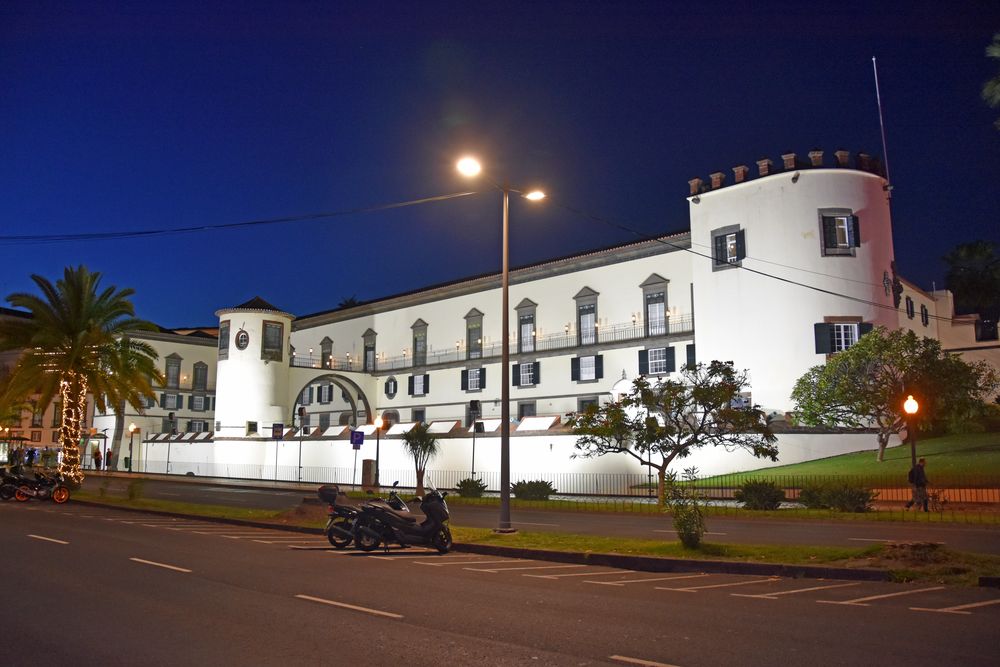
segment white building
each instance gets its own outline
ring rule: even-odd
[[[940,338],[947,348],[1000,364],[995,332],[976,330],[974,317],[954,318],[949,292],[925,293],[895,275],[887,186],[876,162],[862,153],[853,164],[844,150],[825,165],[822,152],[812,151],[806,165],[793,154],[783,155],[780,169],[768,159],[757,161],[758,176],[750,179],[747,166],[735,166],[731,186],[721,172],[690,181],[690,227],[687,231],[524,267],[511,271],[511,412],[519,421],[512,433],[512,479],[575,472],[645,473],[623,457],[588,460],[572,459],[573,437],[560,427],[559,418],[590,403],[610,400],[615,383],[642,375],[664,377],[677,373],[684,364],[721,359],[751,371],[752,401],[779,418],[792,407],[789,396],[796,379],[831,353],[848,347],[872,326],[911,327],[921,334]],[[404,475],[412,466],[398,448],[398,434],[414,421],[431,422],[446,446],[430,467],[451,483],[469,474],[472,451],[472,401],[477,401],[485,428],[478,441],[477,470],[487,475],[498,468],[501,326],[499,274],[439,285],[346,308],[295,317],[259,298],[217,312],[220,327],[142,335],[160,351],[167,379],[156,404],[124,416],[140,428],[142,451],[132,453],[137,470],[331,480],[353,466],[348,425],[365,425],[379,414],[391,427],[380,439],[381,468]],[[875,446],[872,436],[786,433],[780,435],[781,464]],[[705,450],[692,461],[707,473],[764,465],[733,454]],[[361,458],[375,458],[368,443],[375,431],[369,424]],[[128,432],[119,425],[120,453],[128,448]],[[115,417],[98,415],[94,422],[101,429]]]

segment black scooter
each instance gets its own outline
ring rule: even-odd
[[[13,488],[13,498],[20,502],[24,502],[32,498],[43,500],[51,499],[54,503],[61,504],[67,502],[70,498],[70,490],[59,473],[48,475],[41,473],[35,473],[34,478],[16,474],[5,476],[3,484],[0,490],[0,498],[9,499],[8,495]]]
[[[413,500],[420,502],[420,508],[426,517],[423,522],[417,523],[417,517],[407,512],[401,512],[382,503],[367,502],[362,506],[354,527],[354,540],[357,547],[365,551],[373,551],[382,543],[388,551],[389,544],[395,542],[404,547],[411,545],[420,545],[433,547],[440,553],[447,553],[452,545],[452,537],[447,523],[450,515],[445,497],[447,492],[442,493],[431,487],[423,498],[418,497]]]
[[[335,485],[323,485],[317,491],[318,497],[328,504],[328,520],[324,531],[330,544],[339,550],[348,547],[354,539],[354,527],[361,510],[358,506],[339,504],[338,499],[347,495]],[[373,503],[382,503],[399,512],[409,512],[407,505],[398,495],[395,489],[397,482],[390,491],[388,500],[374,498],[366,502]]]

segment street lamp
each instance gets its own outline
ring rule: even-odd
[[[133,459],[133,441],[134,435],[138,428],[134,423],[130,423],[128,427],[129,435],[130,435],[129,444],[128,473],[132,473]]]
[[[502,270],[501,287],[502,293],[501,406],[500,444],[501,454],[500,487],[500,514],[497,532],[513,532],[510,516],[510,409],[509,401],[510,379],[509,352],[510,339],[509,308],[509,193],[513,192],[531,201],[538,201],[544,198],[545,194],[538,190],[525,193],[512,188],[506,182],[502,185],[488,179],[502,194]],[[461,174],[467,177],[476,177],[483,171],[480,163],[472,157],[464,157],[458,161],[456,167]]]
[[[380,478],[379,474],[380,460],[380,433],[384,423],[382,418],[379,416],[375,418],[373,423],[376,431],[376,457],[375,480],[375,486],[380,489]]]
[[[918,413],[919,405],[912,395],[908,395],[907,399],[903,402],[903,409],[907,416],[906,420],[907,426],[907,438],[910,442],[911,450],[911,469],[915,467],[917,462],[916,457],[916,436],[915,415]]]

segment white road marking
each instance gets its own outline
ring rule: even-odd
[[[653,532],[666,533],[676,533],[676,530],[666,530],[654,529]],[[704,535],[727,535],[727,533],[721,532],[705,532]]]
[[[185,573],[189,573],[193,570],[147,560],[137,558],[133,558],[128,559],[135,562],[146,564],[162,568]]]
[[[799,589],[776,592],[764,594],[749,594],[731,593],[730,595],[734,596],[752,598],[777,599],[778,596],[821,590],[861,585],[860,582],[853,582],[851,583],[846,583],[822,586],[817,586]]]
[[[547,575],[525,574],[521,576],[528,577],[550,579],[555,579],[567,577],[595,576],[615,574],[624,574],[635,573],[635,571],[610,570],[605,572],[591,572],[577,573],[559,574]]]
[[[686,592],[697,592],[698,590],[738,586],[762,583],[773,583],[779,580],[776,578],[769,578],[767,579],[760,579],[737,582],[716,584],[692,587],[680,588],[656,587],[657,590],[664,590]]]
[[[431,566],[462,565],[484,564],[503,563],[508,563],[525,562],[523,561],[511,560],[503,560],[485,561],[481,560],[463,561],[456,561],[436,563],[428,562],[415,561],[415,564]]]
[[[850,541],[854,541],[877,542],[882,542],[886,543],[894,541],[890,539],[874,538],[846,538]]]
[[[394,560],[417,559],[432,557],[437,558],[448,558],[463,557],[467,558],[466,554],[447,554],[433,555],[438,552],[429,550],[424,552],[415,554],[381,555],[372,555],[371,558],[387,560]]]
[[[611,655],[609,659],[629,664],[638,665],[644,667],[679,667],[678,665],[663,663],[617,655]]]
[[[700,578],[710,576],[707,574],[695,574],[693,575],[678,575],[666,577],[647,578],[628,580],[621,580],[616,582],[596,581],[585,581],[584,583],[596,584],[599,585],[622,586],[626,584],[673,580],[682,579]]]
[[[532,566],[505,568],[473,568],[467,567],[462,569],[473,571],[495,573],[507,571],[527,570],[559,569],[589,567],[586,565],[551,565],[549,566]]]
[[[842,601],[816,600],[818,603],[844,605],[870,606],[866,604],[869,601],[889,598],[944,589],[944,586],[937,586],[920,589],[904,591],[893,593],[865,597],[852,600]]]
[[[333,606],[390,618],[403,619],[403,615],[353,605],[349,604],[300,594],[294,596],[300,599],[312,601]]]
[[[319,543],[319,546],[311,546],[291,545],[287,548],[295,550],[323,550],[334,549],[334,547],[327,542],[325,543]]]
[[[511,522],[520,525],[546,526],[550,526],[555,527],[559,526],[561,524],[547,523],[535,523],[529,522],[513,521]]]
[[[29,537],[36,539],[66,545],[70,542],[65,541],[32,534],[28,534],[28,538]]]
[[[915,607],[911,607],[910,610],[944,613],[961,614],[968,615],[972,613],[964,610],[968,609],[982,607],[996,604],[1000,604],[1000,599],[979,602],[938,609]]]

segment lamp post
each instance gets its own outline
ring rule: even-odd
[[[138,428],[134,423],[130,423],[128,427],[129,435],[130,435],[129,444],[128,473],[132,473],[133,467],[133,441],[134,435]]]
[[[375,486],[380,489],[380,477],[379,473],[380,469],[380,432],[383,426],[383,420],[380,416],[375,418],[373,423],[375,427],[376,437],[376,457],[375,480]]]
[[[916,435],[915,416],[918,412],[919,408],[919,404],[912,395],[908,395],[907,399],[903,402],[903,409],[906,414],[907,432],[907,438],[910,442],[911,454],[911,469],[915,467],[917,462],[916,453]]]
[[[512,532],[510,513],[510,410],[509,399],[510,377],[509,354],[510,337],[509,314],[509,195],[511,191],[531,201],[538,201],[545,197],[544,193],[537,190],[526,193],[513,189],[506,182],[502,185],[488,179],[502,194],[502,271],[501,282],[502,300],[501,385],[501,413],[500,436],[501,462],[500,469],[500,513],[497,532]],[[456,166],[459,172],[466,177],[475,177],[483,171],[477,159],[466,157],[459,160]]]

